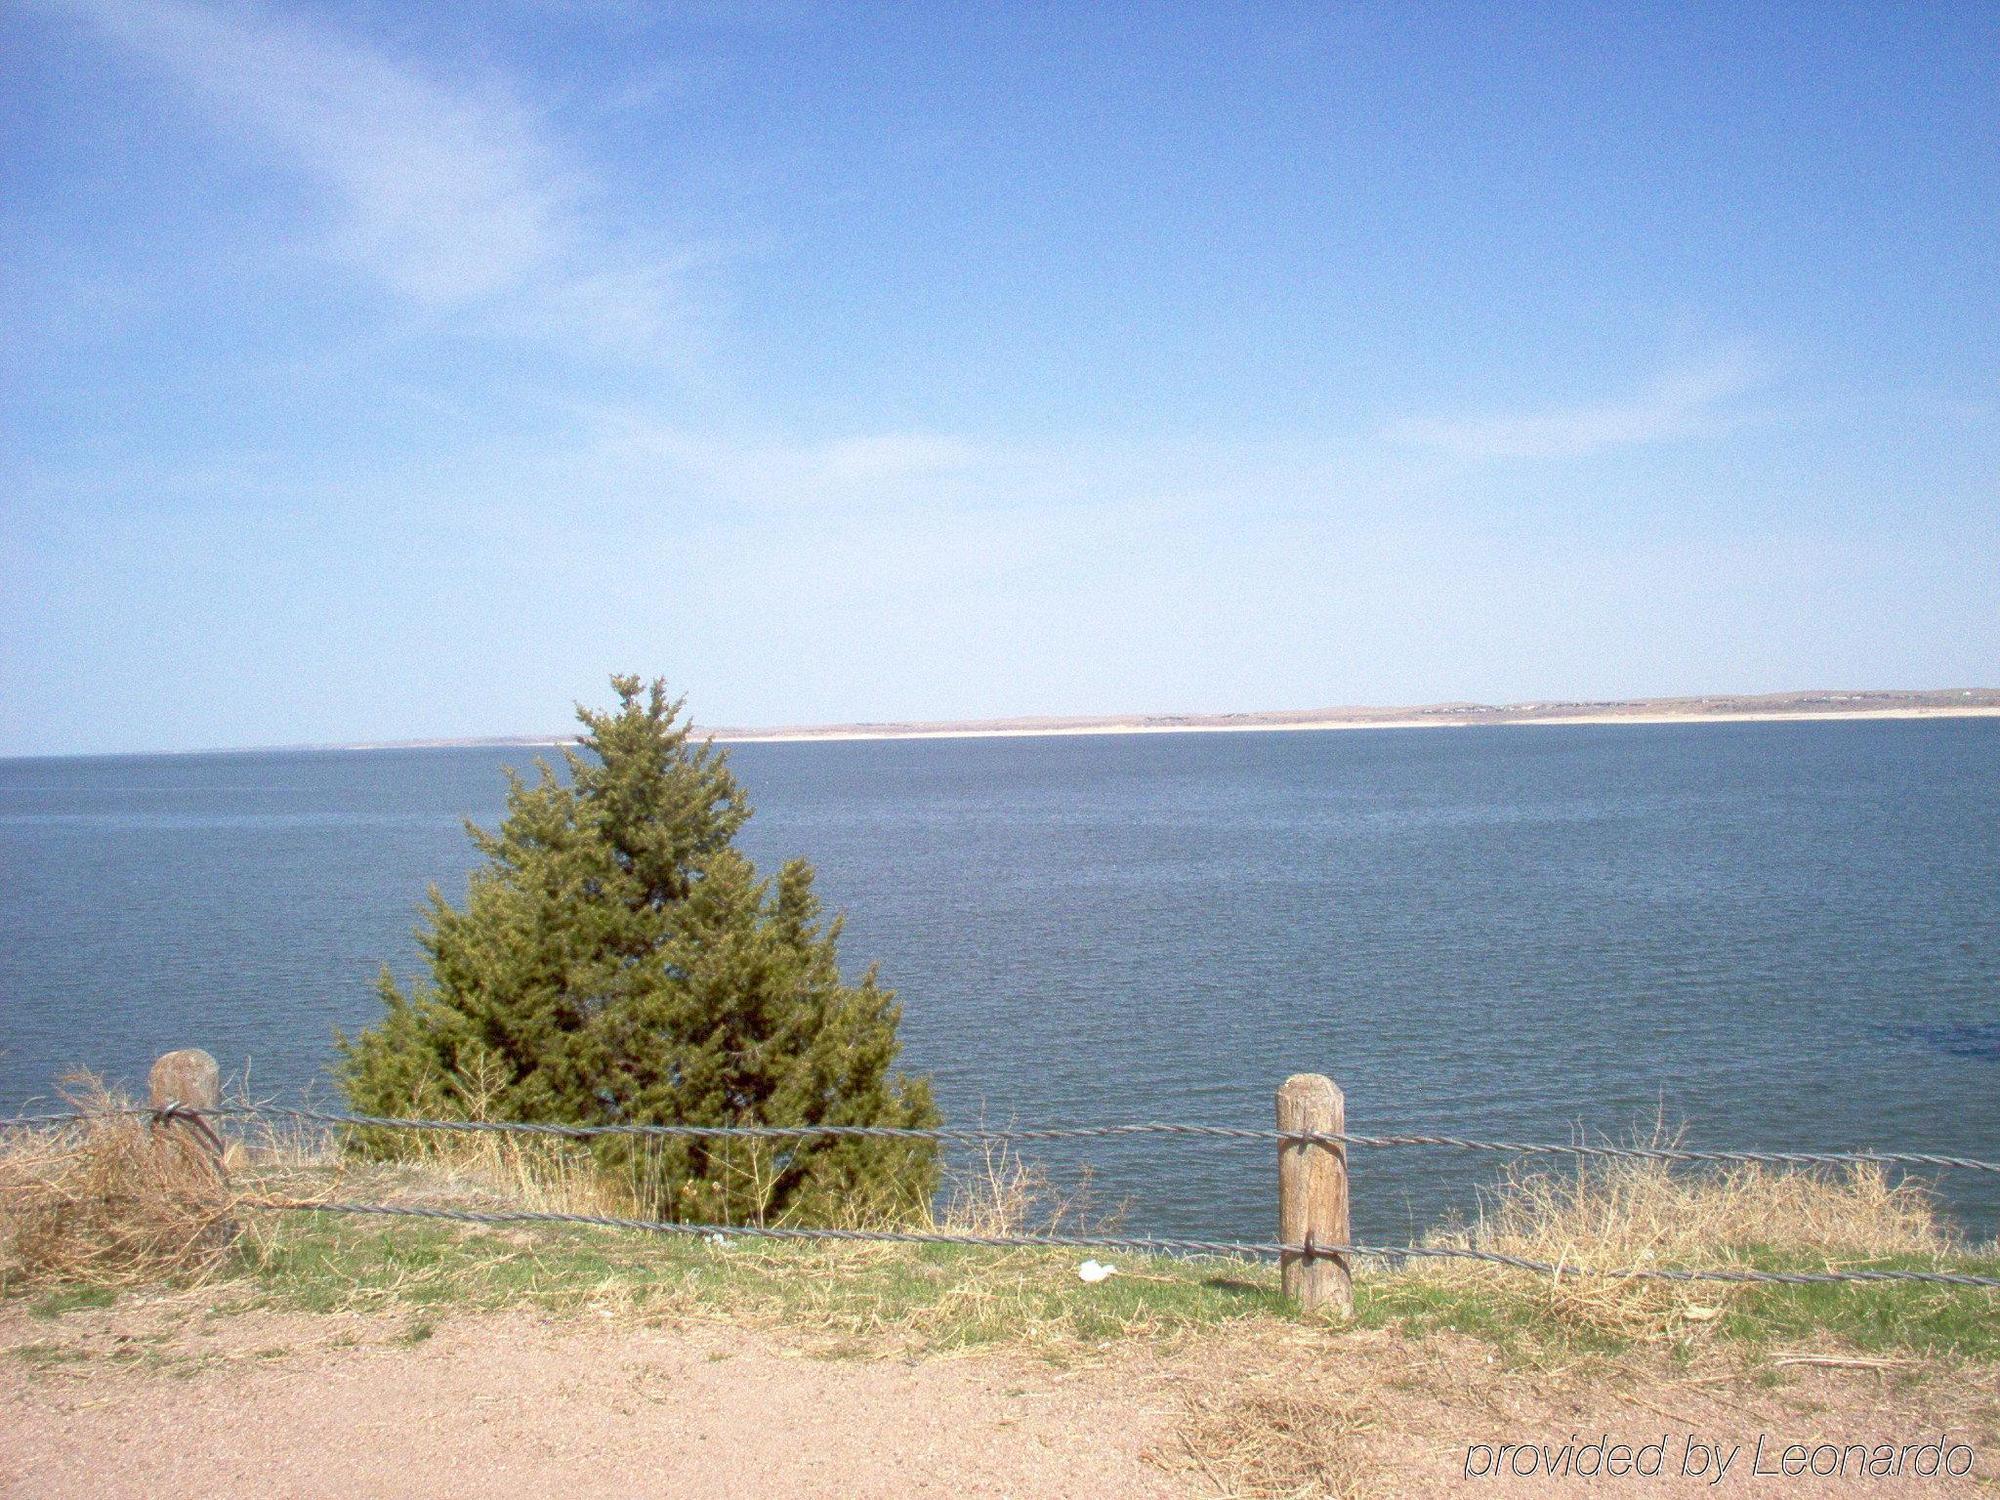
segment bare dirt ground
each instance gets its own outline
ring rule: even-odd
[[[624,1316],[551,1318],[531,1311],[443,1316],[209,1312],[200,1297],[176,1296],[38,1320],[17,1304],[0,1311],[0,1493],[24,1496],[593,1496],[1057,1496],[1717,1494],[1706,1478],[1679,1477],[1688,1437],[1744,1446],[1720,1494],[1990,1496],[2000,1458],[2000,1378],[1989,1372],[1912,1379],[1904,1368],[1794,1369],[1770,1389],[1726,1371],[1511,1371],[1473,1341],[1285,1328],[1209,1336],[1185,1347],[1089,1350],[1060,1363],[1018,1354],[831,1360],[781,1335],[707,1323],[643,1326]],[[1769,1467],[1788,1443],[1919,1444],[1942,1434],[1976,1454],[1969,1478],[1831,1479],[1750,1474],[1761,1433]],[[1608,1433],[1613,1442],[1666,1444],[1663,1479],[1465,1478],[1468,1443],[1593,1441]]]

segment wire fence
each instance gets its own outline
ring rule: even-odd
[[[1364,1148],[1429,1148],[1671,1163],[1806,1166],[1884,1165],[2000,1173],[2000,1162],[1929,1153],[1878,1151],[1708,1151],[1666,1147],[1488,1140],[1439,1135],[1369,1135],[1162,1122],[1023,1128],[908,1128],[846,1125],[738,1126],[623,1124],[590,1125],[382,1116],[265,1104],[191,1108],[170,1102],[162,1107],[52,1112],[0,1120],[0,1129],[69,1125],[119,1115],[190,1125],[220,1145],[209,1121],[218,1118],[285,1120],[330,1128],[494,1134],[576,1140],[618,1136],[678,1139],[797,1140],[820,1138],[927,1140],[949,1145],[985,1145],[1154,1136]],[[250,1196],[233,1200],[236,1207],[271,1211],[416,1218],[482,1225],[531,1224],[609,1228],[726,1242],[736,1239],[967,1246],[999,1249],[1044,1248],[1106,1250],[1153,1255],[1251,1259],[1331,1257],[1390,1261],[1455,1260],[1488,1263],[1551,1278],[1790,1285],[1900,1283],[2000,1290],[2000,1277],[1934,1270],[1843,1268],[1820,1271],[1782,1271],[1735,1267],[1599,1267],[1550,1263],[1467,1246],[1326,1244],[1105,1235],[983,1234],[942,1230],[855,1229],[683,1222],[561,1212]]]
[[[277,1118],[335,1127],[575,1138],[628,1137],[767,1140],[837,1138],[929,1140],[953,1146],[1112,1139],[1147,1135],[1277,1144],[1317,1144],[1366,1149],[1427,1148],[1596,1159],[1634,1159],[1667,1163],[1808,1166],[1889,1165],[2000,1174],[2000,1161],[1930,1153],[1865,1150],[1827,1152],[1689,1149],[1674,1147],[1493,1140],[1431,1134],[1373,1135],[1166,1122],[1140,1122],[1079,1126],[916,1128],[826,1124],[791,1126],[723,1126],[623,1123],[577,1124],[384,1116],[276,1105],[233,1105],[204,1109],[205,1117]],[[83,1112],[69,1111],[16,1117],[0,1123],[0,1128],[69,1122],[83,1117]],[[157,1111],[137,1108],[112,1112],[149,1116]]]

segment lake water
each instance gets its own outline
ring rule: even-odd
[[[1871,1146],[2000,1157],[2000,719],[1889,722],[1573,727],[755,745],[730,752],[758,810],[742,841],[762,866],[796,853],[816,861],[828,904],[847,910],[846,962],[877,960],[904,1004],[905,1064],[929,1073],[953,1122],[1095,1123],[1147,1118],[1267,1126],[1274,1086],[1290,1071],[1326,1071],[1346,1088],[1352,1130],[1568,1139],[1577,1127],[1617,1135],[1663,1111],[1696,1145],[1839,1149]],[[459,820],[498,821],[503,768],[527,751],[424,750],[0,761],[0,1110],[29,1105],[72,1065],[136,1081],[160,1050],[201,1044],[263,1092],[323,1087],[332,1029],[369,1023],[378,965],[414,972],[416,905],[429,881],[458,897],[473,859]],[[1137,1230],[1268,1236],[1274,1169],[1268,1147],[1140,1139],[1052,1157],[1059,1172],[1086,1156]],[[1356,1153],[1356,1234],[1394,1237],[1470,1206],[1497,1163],[1440,1151]],[[1983,1234],[2000,1222],[2000,1180],[1955,1173],[1941,1182],[1958,1217]]]

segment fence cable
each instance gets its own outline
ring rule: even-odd
[[[1870,1150],[1822,1152],[1810,1151],[1707,1150],[1685,1148],[1491,1140],[1432,1134],[1368,1135],[1352,1133],[1289,1132],[1277,1129],[1165,1122],[1143,1122],[1087,1126],[926,1128],[821,1124],[790,1126],[722,1126],[643,1124],[578,1124],[385,1116],[272,1105],[232,1105],[203,1110],[210,1117],[278,1118],[344,1128],[505,1134],[576,1139],[611,1137],[777,1140],[823,1138],[926,1140],[955,1145],[1163,1136],[1293,1144],[1321,1144],[1363,1149],[1439,1148],[1521,1155],[1549,1155],[1709,1164],[1812,1165],[1894,1165],[2000,1173],[2000,1162],[1941,1154]],[[20,1116],[0,1122],[0,1128],[69,1123],[107,1115],[156,1116],[154,1109],[130,1108]]]

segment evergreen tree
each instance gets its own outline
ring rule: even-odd
[[[810,865],[795,859],[766,881],[731,843],[751,812],[720,751],[694,744],[662,682],[613,677],[620,707],[606,714],[579,707],[581,751],[567,751],[567,782],[541,762],[532,782],[508,771],[507,815],[497,833],[466,825],[486,864],[472,875],[463,911],[432,888],[420,937],[431,981],[407,996],[385,968],[378,984],[386,1012],[377,1026],[340,1040],[339,1082],[354,1108],[364,1113],[468,1116],[558,1123],[931,1126],[938,1122],[927,1081],[895,1072],[899,1010],[871,967],[856,985],[844,984],[836,961],[840,919],[822,924]],[[595,1137],[600,1163],[631,1173],[650,1212],[681,1220],[829,1222],[907,1216],[925,1205],[936,1184],[936,1154],[930,1141],[825,1138],[765,1142]]]

